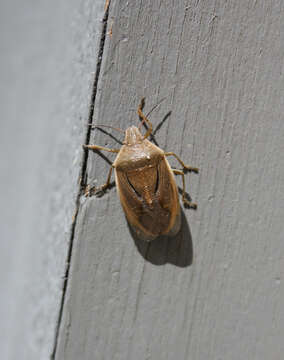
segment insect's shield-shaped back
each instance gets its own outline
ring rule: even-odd
[[[132,226],[138,235],[145,239],[151,240],[160,235],[173,235],[178,232],[180,225],[180,207],[178,199],[178,192],[173,173],[163,151],[147,140],[143,140],[142,142],[131,146],[123,146],[114,163],[117,187],[122,206],[130,226]]]

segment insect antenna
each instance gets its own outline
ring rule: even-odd
[[[87,125],[92,127],[92,129],[104,127],[113,129],[114,130],[118,131],[124,134],[125,134],[125,131],[119,128],[113,127],[114,126],[100,124],[94,125],[91,123],[90,123]]]

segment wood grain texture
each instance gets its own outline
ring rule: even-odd
[[[94,123],[103,123],[124,128],[137,123],[136,108],[142,96],[146,96],[146,112],[158,104],[149,117],[155,126],[160,125],[155,137],[160,147],[177,153],[186,163],[201,168],[200,175],[186,176],[186,183],[192,199],[198,202],[198,211],[184,210],[183,232],[176,238],[156,240],[149,245],[139,242],[130,233],[114,187],[102,197],[82,198],[76,229],[70,272],[56,359],[119,359],[189,359],[193,360],[216,359],[249,360],[283,359],[284,307],[283,273],[284,265],[283,223],[284,215],[284,128],[283,116],[284,12],[281,1],[155,1],[111,1],[108,23],[113,35],[107,37],[95,106]],[[97,154],[89,153],[88,180],[104,183],[109,165]],[[110,147],[119,146],[112,137],[96,130],[91,139],[92,143]],[[113,156],[105,154],[112,162]]]

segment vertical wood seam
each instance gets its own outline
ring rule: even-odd
[[[79,176],[79,187],[78,192],[75,203],[75,209],[74,218],[72,222],[70,233],[70,238],[68,252],[66,262],[66,266],[62,294],[58,316],[55,332],[53,350],[50,358],[53,360],[55,359],[58,344],[59,332],[62,320],[65,301],[68,283],[69,273],[72,254],[75,231],[77,220],[78,213],[80,205],[80,199],[85,186],[87,164],[88,158],[88,151],[84,150],[82,157],[82,164]],[[96,68],[89,108],[87,128],[85,139],[85,144],[89,144],[91,132],[91,128],[90,124],[92,124],[98,85],[99,78],[103,56],[107,29],[109,10],[109,3],[105,10],[104,16],[102,22],[102,28],[98,52],[97,59]]]

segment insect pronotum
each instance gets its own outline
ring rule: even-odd
[[[198,174],[198,168],[185,165],[183,161],[173,152],[165,152],[147,139],[152,133],[152,124],[141,111],[144,105],[144,97],[138,108],[138,113],[141,123],[139,128],[132,126],[126,129],[123,145],[120,149],[113,149],[107,148],[97,145],[83,145],[83,148],[98,151],[102,150],[118,154],[109,171],[106,183],[99,187],[94,188],[95,192],[103,191],[109,187],[113,168],[115,172],[115,180],[120,200],[128,222],[140,237],[147,241],[151,241],[160,235],[168,235],[173,236],[179,231],[181,223],[181,213],[178,195],[178,191],[174,175],[181,175],[183,184],[182,195],[183,203],[196,209],[197,205],[191,202],[186,199],[184,171],[192,171]],[[183,170],[172,169],[167,160],[167,156],[174,156],[182,166]],[[148,129],[144,135],[141,134],[140,128],[143,123],[146,123]]]

